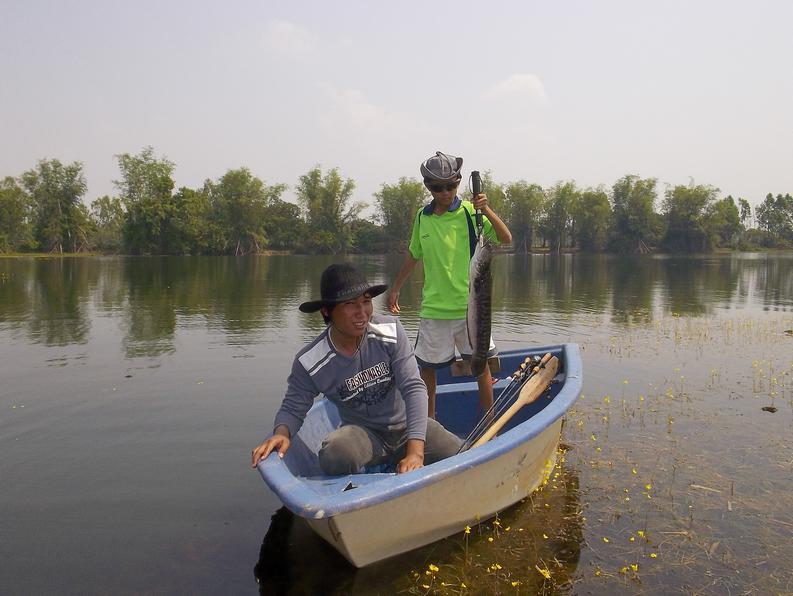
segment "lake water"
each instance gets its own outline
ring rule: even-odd
[[[584,358],[584,396],[568,414],[562,434],[563,460],[545,489],[474,530],[358,571],[286,513],[249,463],[250,448],[269,433],[294,353],[322,329],[321,316],[300,314],[297,304],[318,296],[319,274],[334,258],[287,256],[236,258],[0,258],[0,594],[39,593],[477,593],[793,593],[793,253],[672,256],[497,255],[495,263],[493,336],[501,348],[577,342]],[[402,322],[414,338],[422,277],[418,269],[401,293]],[[353,257],[373,283],[390,282],[401,261],[395,257]],[[374,307],[384,313],[384,298],[377,298]]]

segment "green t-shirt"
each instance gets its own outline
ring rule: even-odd
[[[469,213],[472,222],[475,222],[473,204],[468,201],[463,201],[456,209],[437,215],[431,212],[427,214],[424,206],[417,212],[413,225],[409,247],[410,254],[416,259],[423,261],[424,273],[424,281],[420,317],[430,319],[464,319],[466,315],[468,294],[470,249],[469,223],[465,211]],[[498,239],[489,220],[483,216],[483,235],[493,243],[498,244]]]

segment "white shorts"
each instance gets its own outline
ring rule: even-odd
[[[466,320],[445,320],[421,318],[417,335],[415,350],[415,356],[421,368],[442,368],[452,363],[456,358],[455,347],[463,359],[470,359],[472,351],[468,338]],[[497,355],[497,350],[491,336],[488,357]]]

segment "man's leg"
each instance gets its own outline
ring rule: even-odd
[[[484,370],[477,378],[477,382],[479,391],[478,400],[478,404],[483,414],[489,410],[493,403],[493,383],[488,361],[485,366]],[[457,326],[454,331],[454,341],[463,358],[470,362],[472,349],[468,339],[467,326],[465,319],[457,322]],[[494,343],[491,337],[488,354],[488,358],[496,355],[497,351]]]
[[[489,365],[488,363],[485,367],[483,372],[477,377],[477,381],[479,392],[479,406],[482,410],[483,413],[487,412],[493,404],[493,383]]]
[[[435,418],[436,372],[437,368],[450,364],[454,359],[454,341],[452,335],[452,325],[455,321],[426,319],[422,318],[420,321],[414,353],[418,363],[421,377],[427,387],[428,397],[428,417]]]
[[[428,398],[428,417],[434,419],[435,417],[435,404],[436,382],[436,372],[434,368],[426,368],[422,367],[420,370],[420,375],[427,388]],[[492,396],[492,388],[491,390],[491,398]]]
[[[385,451],[381,441],[361,427],[356,425],[344,425],[330,433],[324,440],[318,454],[320,466],[326,475],[339,475],[359,473],[363,467],[369,464],[374,460],[385,456]]]
[[[428,420],[425,445],[425,456],[424,463],[427,465],[441,460],[456,454],[463,442],[461,439],[443,427],[441,424],[434,420]]]

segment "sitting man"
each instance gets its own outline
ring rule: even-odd
[[[253,468],[274,450],[283,457],[317,395],[322,394],[338,407],[342,425],[326,437],[319,452],[319,464],[326,475],[340,475],[361,472],[365,467],[388,463],[395,464],[397,473],[408,472],[455,454],[461,445],[461,440],[427,415],[428,401],[427,388],[420,376],[412,349],[399,319],[388,315],[373,315],[372,299],[387,290],[387,285],[370,285],[359,271],[349,263],[331,265],[323,272],[320,285],[321,299],[300,304],[300,311],[308,313],[320,311],[328,326],[318,337],[298,352],[294,360],[284,400],[275,417],[273,434],[251,451]]]

